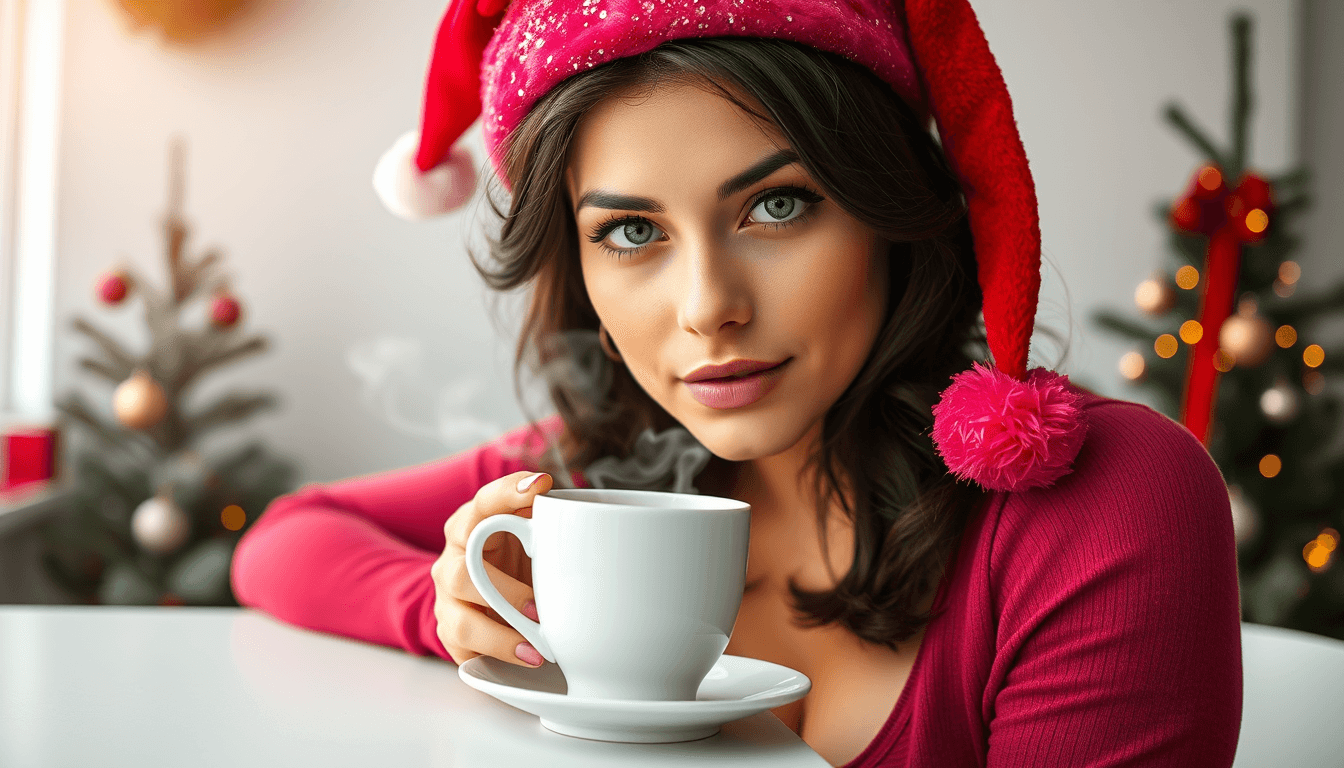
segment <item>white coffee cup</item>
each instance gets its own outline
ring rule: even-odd
[[[495,515],[480,522],[469,536],[465,556],[470,578],[490,606],[564,673],[570,697],[627,700],[693,700],[702,681],[727,646],[743,597],[749,544],[750,504],[715,496],[615,489],[556,489],[534,498],[531,519],[509,514]],[[508,603],[488,578],[481,554],[487,538],[499,530],[515,534],[532,560],[534,598],[540,623],[530,620]]]

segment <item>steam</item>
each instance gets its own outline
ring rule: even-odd
[[[459,377],[434,391],[422,372],[423,346],[419,340],[397,337],[382,337],[369,342],[355,345],[347,351],[346,363],[361,382],[361,401],[373,412],[379,415],[398,432],[439,442],[450,450],[458,450],[498,437],[502,430],[498,424],[472,416],[471,402],[484,390],[485,382],[473,377]],[[427,394],[432,400],[432,414],[418,418],[408,415],[404,404],[406,400],[424,400]]]
[[[622,458],[607,456],[593,461],[582,472],[593,487],[669,491],[683,493],[699,493],[692,481],[708,463],[711,453],[684,428],[678,426],[656,433],[647,428],[640,434],[630,455]],[[615,364],[604,354],[596,331],[577,329],[560,332],[550,338],[560,354],[540,367],[540,376],[550,385],[567,391],[584,417],[592,418],[609,411],[607,396],[612,384]],[[552,445],[551,456],[563,470],[562,475],[567,481],[570,470],[560,461],[559,451]]]
[[[435,390],[424,380],[422,343],[416,339],[387,336],[349,348],[345,362],[361,382],[361,402],[400,433],[437,441],[450,450],[461,450],[499,437],[505,431],[498,423],[473,416],[472,405],[487,383],[478,378],[462,376]],[[699,493],[692,481],[707,465],[712,454],[687,430],[679,425],[656,434],[651,428],[640,434],[631,453],[626,457],[606,456],[594,461],[581,471],[590,484],[598,488],[617,488]],[[612,412],[606,400],[614,379],[614,364],[604,353],[594,330],[567,330],[550,338],[559,354],[538,368],[538,375],[547,384],[567,391],[583,418],[594,418]],[[569,469],[553,439],[547,453],[559,470],[554,477],[556,487],[572,487]],[[407,402],[423,401],[427,395],[433,400],[433,416],[417,418],[408,414]],[[521,446],[513,455],[521,455]]]

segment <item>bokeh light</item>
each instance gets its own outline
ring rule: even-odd
[[[1215,191],[1222,185],[1223,179],[1222,175],[1219,169],[1211,165],[1205,167],[1199,171],[1197,177],[1199,185],[1207,191],[1211,192]]]
[[[246,521],[246,513],[239,505],[229,505],[222,510],[221,515],[221,521],[224,527],[231,531],[237,531],[241,529]]]
[[[1324,349],[1319,345],[1313,344],[1306,347],[1303,353],[1303,360],[1306,365],[1311,368],[1318,368],[1324,361]]]
[[[1320,371],[1310,370],[1305,373],[1303,377],[1303,387],[1310,395],[1319,395],[1324,391],[1325,381],[1324,375]]]
[[[1175,276],[1175,280],[1178,286],[1183,289],[1188,290],[1195,288],[1198,284],[1199,280],[1199,271],[1192,266],[1186,265],[1178,269]]]
[[[1155,353],[1160,357],[1164,359],[1170,358],[1174,356],[1178,349],[1178,343],[1175,337],[1170,334],[1163,334],[1155,340],[1154,347]]]
[[[1191,345],[1198,343],[1203,336],[1203,329],[1201,324],[1196,320],[1188,320],[1180,325],[1179,333],[1181,340]]]
[[[1332,556],[1338,545],[1339,541],[1338,532],[1330,528],[1325,528],[1317,537],[1306,544],[1303,549],[1303,557],[1309,568],[1316,573],[1321,573],[1328,569],[1332,562]]]
[[[1278,475],[1282,469],[1282,462],[1279,456],[1275,454],[1267,454],[1261,458],[1259,465],[1259,471],[1262,476],[1268,478],[1272,478]]]
[[[1279,347],[1286,349],[1294,345],[1297,339],[1297,331],[1290,325],[1285,324],[1279,327],[1275,333],[1275,340]]]
[[[1245,222],[1247,230],[1255,234],[1260,234],[1267,228],[1269,219],[1267,213],[1261,209],[1257,208],[1252,210],[1246,215]]]
[[[1235,356],[1222,349],[1220,349],[1215,352],[1212,363],[1216,370],[1223,373],[1231,371],[1235,364]]]
[[[1119,365],[1119,371],[1124,378],[1130,381],[1137,381],[1143,377],[1146,368],[1146,364],[1142,354],[1136,351],[1132,351],[1125,354],[1120,358]]]
[[[1278,280],[1287,285],[1293,285],[1300,279],[1301,273],[1300,266],[1294,261],[1289,260],[1281,263],[1278,270]]]

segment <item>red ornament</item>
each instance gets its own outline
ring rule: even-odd
[[[211,321],[216,327],[227,328],[236,325],[241,315],[241,305],[237,299],[228,293],[220,293],[213,299],[210,310]]]
[[[130,287],[130,282],[128,277],[124,272],[116,271],[104,275],[99,281],[97,288],[97,293],[100,300],[109,305],[116,305],[122,302],[128,294]]]

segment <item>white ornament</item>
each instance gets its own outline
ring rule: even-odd
[[[189,518],[168,496],[154,496],[141,503],[134,512],[131,519],[132,533],[137,543],[144,549],[160,554],[167,554],[179,548],[185,541],[189,532]]]
[[[1284,382],[1278,382],[1272,387],[1264,391],[1260,399],[1260,406],[1262,411],[1271,422],[1277,424],[1286,424],[1295,418],[1299,410],[1300,400],[1294,388]]]

